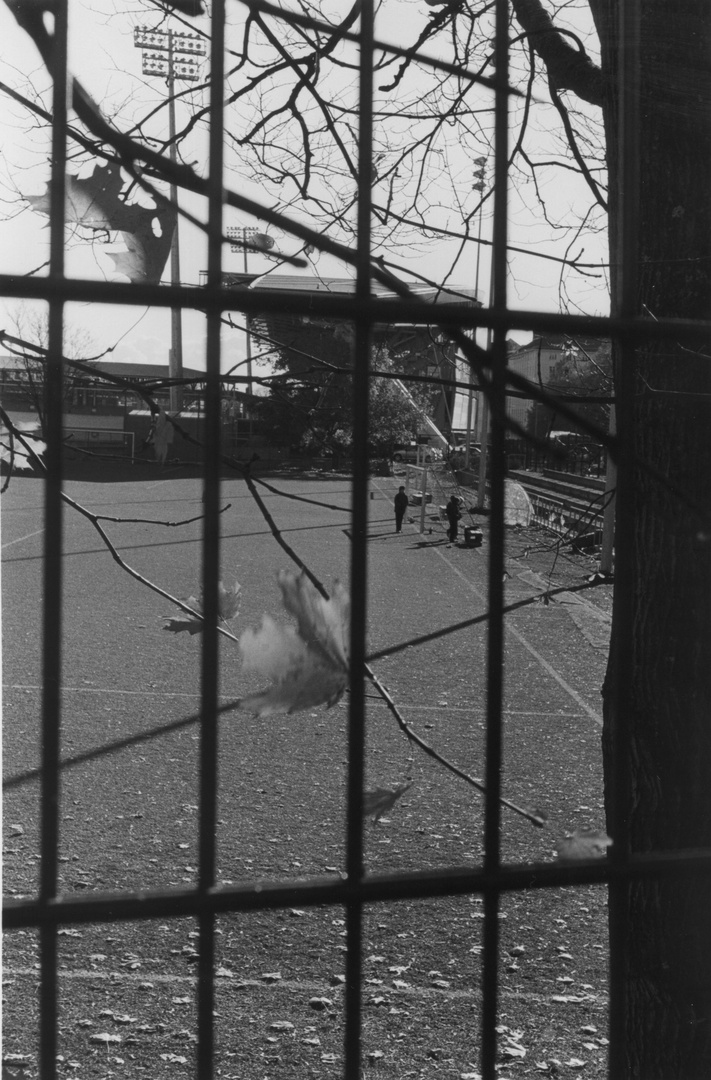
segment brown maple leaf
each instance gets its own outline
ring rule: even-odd
[[[167,621],[163,629],[172,633],[188,632],[191,636],[201,632],[204,624],[202,613],[203,608],[202,597],[198,599],[191,596],[182,601],[195,611],[195,615],[185,612],[172,616],[163,616]],[[218,586],[218,616],[220,622],[227,622],[237,613],[240,603],[241,587],[237,581],[232,589],[226,588],[220,580]]]
[[[283,571],[278,575],[284,606],[297,620],[297,627],[278,624],[269,615],[264,615],[260,628],[246,630],[239,640],[245,669],[257,671],[272,680],[272,685],[264,691],[243,698],[239,707],[259,716],[295,712],[323,704],[330,706],[338,701],[346,688],[348,677],[348,633],[349,597],[344,587],[336,580],[331,598],[323,597],[306,575]]]
[[[404,793],[413,785],[413,781],[392,788],[378,788],[364,792],[363,807],[363,817],[372,817],[374,823],[378,822],[384,813],[390,810]]]

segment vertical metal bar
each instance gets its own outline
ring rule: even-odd
[[[174,68],[175,60],[173,31],[169,28],[167,32],[168,44],[168,75],[167,80],[169,123],[169,156],[172,163],[177,163],[177,149],[175,143],[176,126],[175,119],[175,85]],[[182,313],[180,306],[171,308],[171,347],[169,357],[169,372],[171,380],[183,378]],[[170,249],[171,285],[180,285],[179,220],[178,207],[178,186],[174,183],[170,184],[170,201],[176,212],[175,229]],[[183,387],[171,385],[169,391],[170,411],[176,413],[181,411],[183,402]]]
[[[613,685],[608,687],[613,699],[612,761],[613,775],[611,779],[613,818],[609,825],[614,841],[610,858],[619,865],[627,863],[630,846],[626,813],[630,787],[630,737],[627,698],[630,683],[627,674],[633,667],[631,622],[634,610],[634,514],[633,435],[634,365],[633,342],[627,339],[620,342],[624,355],[615,372],[616,419],[619,448],[616,509],[616,580],[614,602],[615,631],[612,643]],[[619,6],[617,83],[618,89],[618,228],[613,256],[617,264],[613,314],[630,319],[638,315],[639,145],[640,73],[640,0],[628,0]],[[609,1072],[611,1076],[626,1076],[627,1012],[627,982],[629,970],[628,927],[629,884],[622,879],[610,884],[610,1045]]]
[[[478,213],[478,224],[477,247],[475,271],[475,299],[480,304],[479,288],[481,244],[483,209],[483,192],[484,188],[483,181],[480,190],[481,200]],[[471,456],[472,419],[473,405],[473,390],[469,388],[468,395],[466,426],[466,439],[464,469],[469,469]],[[477,407],[476,422],[478,428],[480,424],[482,395],[477,393]],[[467,373],[468,383],[472,384],[472,367],[467,364]],[[483,463],[479,462],[480,478],[483,474]],[[476,331],[472,331],[473,340],[476,340]],[[478,505],[483,505],[480,498]]]
[[[491,444],[490,544],[488,574],[489,619],[488,625],[486,752],[485,850],[484,866],[489,878],[484,901],[482,1042],[481,1061],[483,1080],[494,1080],[496,1073],[496,1034],[498,1003],[499,895],[496,881],[500,866],[500,816],[504,642],[503,624],[504,520],[504,478],[506,329],[500,328],[493,333],[490,409],[493,421]],[[495,66],[498,84],[495,94],[494,201],[492,260],[492,308],[500,312],[506,310],[507,243],[508,92],[509,16],[507,0],[496,0]]]
[[[216,864],[217,771],[218,736],[217,717],[219,667],[218,604],[218,583],[220,575],[220,537],[219,514],[221,456],[221,408],[220,385],[221,345],[221,310],[211,309],[207,314],[204,491],[205,519],[204,523],[202,581],[204,617],[201,680],[201,746],[200,779],[199,887],[203,895],[215,884]],[[222,280],[224,81],[224,0],[214,0],[212,7],[212,35],[211,39],[208,231],[208,286],[217,289]],[[215,917],[205,909],[199,916],[200,942],[198,969],[198,1076],[210,1080],[214,1070],[214,981]]]
[[[351,596],[351,648],[346,869],[350,883],[359,883],[363,873],[363,792],[365,736],[365,700],[364,683],[367,598],[368,454],[368,414],[371,323],[359,317],[356,321],[353,386],[354,390],[354,461],[352,503]],[[374,18],[373,0],[365,0],[361,9],[359,72],[358,221],[356,297],[366,300],[370,295],[371,172],[373,125],[372,107]],[[362,903],[355,897],[346,907],[347,944],[345,1006],[345,1080],[360,1080],[361,1051]]]
[[[44,401],[46,451],[45,518],[43,575],[42,731],[41,836],[40,897],[46,904],[57,895],[58,865],[60,776],[59,771],[61,703],[62,563],[63,505],[61,499],[63,460],[62,452],[63,354],[63,302],[52,298],[52,283],[62,281],[64,274],[64,250],[66,139],[68,107],[68,77],[67,66],[68,20],[67,0],[63,0],[54,7],[51,67],[53,86],[52,154],[50,190],[50,230],[48,352],[44,381]],[[40,929],[40,1030],[39,1067],[42,1080],[55,1080],[58,1045],[58,952],[56,927],[47,924]]]

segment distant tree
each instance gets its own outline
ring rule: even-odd
[[[6,346],[16,358],[22,377],[21,385],[28,408],[37,415],[42,435],[46,434],[46,413],[44,397],[44,381],[46,361],[42,352],[48,345],[48,321],[46,313],[26,306],[18,306],[10,314],[10,320],[17,337],[28,343],[24,349],[6,342]],[[71,360],[84,360],[95,352],[90,334],[82,329],[70,326],[65,330],[64,355]],[[75,388],[86,379],[86,375],[67,366],[63,381],[64,411],[70,411]],[[31,345],[38,345],[39,351],[32,350]]]
[[[352,378],[349,372],[312,368],[304,382],[295,379],[275,382],[269,395],[254,404],[266,436],[277,445],[288,446],[306,453],[348,453],[353,443],[352,409]],[[395,444],[413,439],[417,432],[420,414],[392,380],[384,377],[372,379],[370,390],[370,410],[369,421],[370,449],[373,456],[390,456]],[[373,362],[379,370],[397,374],[396,367],[383,350],[374,354]]]
[[[380,379],[372,381],[370,389],[370,404],[369,421],[370,445],[373,456],[391,457],[395,444],[412,440],[417,432],[420,415],[417,411],[404,397],[396,385],[390,380]]]
[[[611,350],[609,346],[592,353],[574,344],[554,366],[544,387],[552,398],[560,396],[565,398],[566,404],[576,415],[602,432],[606,432],[609,426],[610,400],[614,392]],[[568,417],[562,418],[556,411],[554,404],[536,402],[530,407],[527,418],[527,430],[537,438],[545,438],[554,430],[584,431],[582,427]],[[595,396],[608,399],[598,404],[587,399]],[[578,404],[574,403],[577,396],[586,399]]]
[[[333,453],[345,450],[346,438],[342,430],[347,421],[351,398],[350,376],[337,376],[330,372],[321,374],[320,385],[313,381],[304,382],[295,380],[274,383],[269,395],[254,401],[255,416],[259,419],[265,438],[276,446],[287,446],[297,453]]]

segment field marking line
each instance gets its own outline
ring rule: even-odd
[[[508,623],[506,629],[534,658],[550,677],[554,679],[561,687],[593,721],[601,729],[604,723],[601,714],[592,708],[582,697],[563,677],[529,642],[514,626]],[[451,561],[446,555],[437,548],[433,548],[435,552],[466,585],[468,589],[486,604],[487,596],[463,574]]]
[[[122,696],[187,698],[193,700],[199,700],[200,696],[199,692],[140,691],[86,687],[62,687],[63,691],[69,693],[98,694]],[[560,711],[554,714],[547,710],[527,710],[505,709],[501,712],[507,716],[530,716],[566,719],[577,719],[581,714],[577,711]],[[486,716],[485,710],[474,706],[460,706],[446,705],[447,712]],[[40,692],[43,688],[38,684],[3,684],[3,689],[8,690],[33,691]],[[403,707],[412,712],[421,711],[432,712],[432,704],[405,703]],[[220,694],[220,698],[229,701],[239,696],[236,692],[232,694]],[[372,707],[388,707],[381,699],[375,699],[371,703]]]
[[[591,707],[582,697],[563,677],[529,642],[509,621],[506,625],[506,629],[534,658],[547,674],[557,682],[560,686],[595,724],[602,729],[603,719],[600,713]],[[433,545],[434,552],[465,584],[469,590],[487,606],[487,595],[468,579],[437,546]],[[385,494],[380,484],[376,481],[371,481],[373,487],[377,489],[381,494]]]
[[[1,545],[2,550],[15,544],[20,543],[41,534],[45,532],[45,528],[44,527],[11,541],[6,542]]]
[[[200,700],[200,691],[192,693],[187,692],[153,691],[140,691],[102,688],[98,687],[80,687],[62,686],[61,691],[71,693],[87,693],[113,695],[148,697],[166,697],[187,698]],[[38,684],[3,684],[5,689],[32,691],[42,691],[42,686]],[[224,695],[218,695],[226,700],[239,695]]]

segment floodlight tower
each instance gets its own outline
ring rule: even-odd
[[[243,252],[244,260],[244,273],[248,274],[248,251],[252,249],[265,252],[274,247],[275,242],[268,234],[262,233],[255,227],[228,227],[226,233],[231,241],[230,249],[232,253]],[[252,366],[250,320],[248,311],[245,316],[246,351],[247,371],[247,391],[250,395],[252,391]]]
[[[247,240],[257,234],[258,230],[253,227],[228,227],[226,231],[232,242],[230,248],[232,254],[243,250],[244,262],[244,273],[248,274],[248,259]],[[249,312],[245,312],[245,321],[246,350],[247,372],[247,391],[250,395],[252,391],[252,370],[250,320]]]
[[[177,151],[175,143],[175,109],[174,88],[176,80],[195,81],[199,78],[199,58],[206,56],[206,44],[198,35],[166,29],[154,30],[137,26],[134,31],[134,45],[142,50],[142,69],[144,75],[158,76],[166,79],[168,98],[169,120],[169,155],[171,162],[177,163]],[[181,309],[177,307],[171,310],[171,347],[169,355],[169,372],[171,380],[182,378],[183,370]],[[178,200],[177,184],[170,182],[170,197],[172,205],[176,207],[176,221],[171,248],[171,284],[180,285],[179,220],[177,216]],[[170,412],[177,413],[182,409],[182,386],[174,385],[170,389]]]

